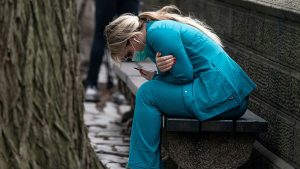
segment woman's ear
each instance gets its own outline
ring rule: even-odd
[[[138,43],[140,43],[140,42],[136,36],[133,36],[129,39]]]
[[[133,36],[130,38],[129,39],[130,44],[132,42],[136,42],[136,39],[138,39],[134,36]]]

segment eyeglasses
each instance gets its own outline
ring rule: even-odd
[[[122,61],[120,62],[125,62],[129,60],[131,57],[132,59],[133,53],[132,51],[128,51],[120,60]],[[129,47],[127,46],[131,45],[135,52],[135,47],[131,44],[129,40],[128,39],[126,46]]]
[[[129,52],[120,59],[122,62],[126,62],[127,61],[132,57],[133,53],[129,51]]]

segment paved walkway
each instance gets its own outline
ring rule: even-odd
[[[84,103],[85,109],[84,120],[89,132],[88,133],[91,143],[99,159],[106,168],[111,169],[125,169],[128,158],[129,142],[129,136],[125,134],[126,126],[125,124],[120,123],[122,114],[130,110],[130,106],[123,103],[127,102],[124,99],[121,105],[109,101],[104,105],[103,111],[99,111],[95,103]],[[121,94],[115,93],[113,97],[124,98]]]
[[[126,124],[120,123],[122,114],[130,109],[130,106],[126,104],[126,101],[123,96],[116,91],[111,93],[105,90],[102,90],[101,101],[97,103],[84,103],[85,109],[84,117],[85,123],[88,128],[88,133],[91,143],[101,162],[107,169],[125,169],[128,158],[129,140],[129,136],[125,134],[124,130],[126,130]],[[92,38],[94,30],[94,15],[95,9],[93,0],[77,0],[80,30],[80,54],[81,62],[80,67],[82,79],[86,76]],[[107,75],[105,66],[101,66],[101,70],[99,74],[99,83],[105,84],[107,80]],[[117,100],[117,104],[112,100]]]

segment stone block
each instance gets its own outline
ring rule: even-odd
[[[260,153],[257,150],[253,149],[251,156],[249,160],[242,166],[238,168],[241,169],[286,169],[284,168],[280,168],[272,163],[268,158],[264,156]]]
[[[127,86],[134,95],[135,95],[140,86],[147,81],[146,79],[140,76],[130,76],[129,78],[128,76],[127,85]]]
[[[295,129],[294,146],[295,144],[294,151],[294,157],[293,161],[295,162],[297,166],[296,168],[300,168],[300,123],[299,121],[296,125]]]
[[[250,69],[249,67],[249,73],[258,86],[255,95],[268,102],[269,104],[283,112],[293,117],[300,117],[300,106],[299,102],[300,97],[299,92],[300,94],[300,76],[291,73],[289,70],[279,66],[274,63],[265,60],[254,58],[254,55],[249,62]]]
[[[215,28],[222,28],[220,29],[215,29],[219,34],[223,34],[224,40],[233,41],[235,45],[242,45],[251,50],[256,52],[265,57],[289,67],[299,70],[300,66],[300,58],[298,57],[300,53],[300,23],[296,23],[285,20],[280,18],[272,17],[266,14],[257,12],[246,8],[231,7],[224,5],[227,10],[221,10],[223,8],[218,8],[218,10],[223,12],[218,13],[214,11],[215,7],[213,5],[209,5],[207,9],[201,14],[204,16],[204,20],[208,20]],[[223,22],[215,18],[224,18]],[[228,14],[227,12],[230,7],[232,12]],[[228,23],[231,26],[228,29]],[[223,30],[232,30],[230,31],[221,31]],[[210,16],[214,13],[213,17]]]
[[[286,162],[300,166],[299,165],[300,162],[299,157],[300,147],[298,146],[300,142],[299,143],[300,138],[299,123],[298,124],[298,128],[296,124],[297,120],[290,117],[269,105],[262,100],[258,99],[259,98],[252,97],[250,100],[249,108],[268,121],[268,132],[260,134],[258,138],[268,149],[277,155],[281,158],[283,158]],[[298,168],[300,167],[295,167]]]
[[[126,82],[129,75],[130,76],[140,76],[139,72],[133,68],[137,66],[137,64],[133,63],[125,63],[127,64],[123,64],[119,65],[115,64],[113,66],[113,70],[123,82]]]
[[[188,14],[202,21],[211,27],[214,31],[218,33],[219,36],[224,36],[222,35],[229,37],[231,34],[231,26],[230,28],[231,22],[231,9],[223,3],[219,3],[214,1],[213,2],[209,1],[197,0],[190,0],[188,4],[184,1],[180,1],[175,4],[179,6],[179,8],[183,10],[185,14]]]
[[[235,60],[240,64],[257,85],[257,88],[253,94],[257,97],[262,99],[269,104],[292,117],[300,118],[300,74],[288,68],[254,54],[248,51],[243,49],[230,46],[227,51],[232,57]]]
[[[164,133],[163,140],[163,145],[166,149],[171,159],[176,162],[180,168],[189,169],[223,169],[236,168],[242,165],[249,159],[251,152],[254,140],[254,135],[236,134],[225,134],[217,133],[219,134],[205,133],[207,134],[202,133],[198,135],[193,134],[173,133]]]
[[[232,23],[231,27],[232,31],[232,35],[228,38],[233,39],[235,44],[239,44],[243,45],[248,48],[256,51],[258,50],[262,52],[263,48],[262,44],[264,43],[263,38],[264,18],[260,15],[253,15],[249,10],[245,9],[237,9],[233,8],[232,11],[231,17]]]
[[[263,38],[263,42],[261,46],[263,50],[260,50],[261,54],[268,58],[269,58],[286,66],[288,66],[299,70],[300,66],[300,58],[298,57],[300,54],[300,23],[291,23],[284,20],[273,18],[266,18],[264,24],[264,28],[262,32],[264,36]]]
[[[292,161],[295,143],[294,144],[295,135],[294,133],[295,121],[289,117],[288,117],[281,112],[260,100],[261,105],[260,110],[261,111],[257,113],[268,121],[268,132],[260,134],[259,133],[259,138],[258,138],[261,143],[274,153],[286,160],[288,161]]]

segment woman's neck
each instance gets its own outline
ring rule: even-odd
[[[142,27],[140,31],[142,34],[142,39],[144,42],[145,44],[146,42],[146,23],[143,23]]]

